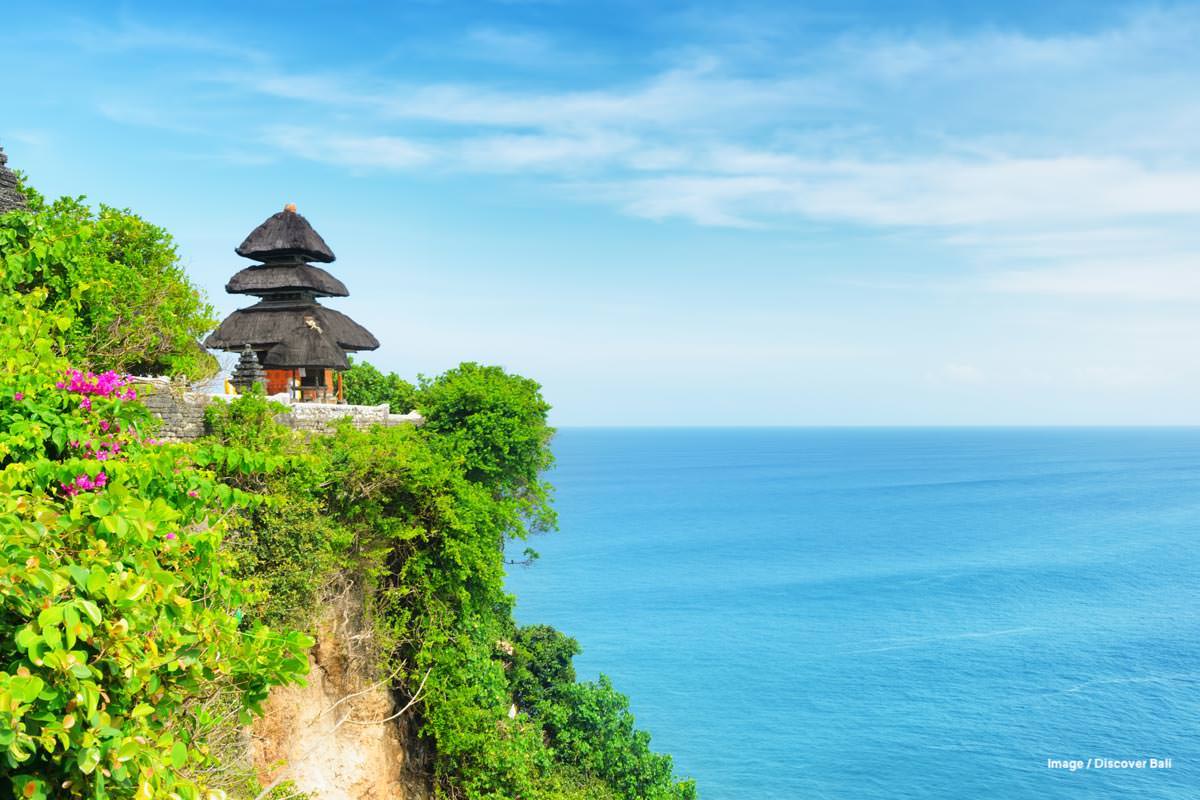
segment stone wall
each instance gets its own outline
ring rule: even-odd
[[[167,441],[191,441],[207,433],[204,421],[204,410],[214,396],[191,391],[181,384],[174,384],[163,378],[138,378],[135,383],[139,398],[152,413],[163,422],[158,438]],[[389,427],[406,424],[421,425],[425,420],[415,412],[403,415],[391,414],[387,405],[371,406],[340,404],[290,403],[284,397],[272,397],[288,406],[288,410],[276,417],[277,421],[294,429],[317,433],[332,432],[334,422],[348,416],[354,426],[361,429],[377,424]]]
[[[204,410],[210,400],[209,396],[188,391],[185,386],[175,385],[164,379],[139,380],[135,387],[138,393],[138,398],[162,423],[157,438],[168,441],[181,441],[194,440],[205,434]]]

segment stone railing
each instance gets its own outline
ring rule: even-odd
[[[207,433],[204,419],[205,407],[217,396],[191,391],[184,385],[173,383],[164,378],[135,378],[135,385],[139,398],[155,417],[162,421],[159,438],[166,441],[191,441]],[[390,413],[387,405],[370,406],[341,404],[293,403],[285,395],[270,398],[288,406],[288,410],[276,417],[277,421],[294,429],[318,433],[331,432],[334,422],[348,416],[356,428],[366,428],[376,424],[389,427],[406,424],[421,425],[425,420],[416,412],[400,415]]]

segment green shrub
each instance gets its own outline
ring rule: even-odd
[[[47,291],[47,304],[63,311],[67,326],[62,332],[63,353],[77,367],[98,371],[109,370],[144,375],[181,375],[193,380],[210,377],[217,372],[217,360],[197,343],[198,337],[216,324],[212,308],[186,276],[170,234],[130,212],[103,206],[96,212],[77,198],[62,198],[50,204],[29,189],[29,209],[0,215],[0,292],[24,292],[38,287]]]
[[[565,687],[575,683],[576,677],[572,658],[581,651],[577,641],[548,625],[534,625],[518,629],[514,637],[512,663],[509,673],[510,690],[517,705],[535,718],[541,718],[549,705],[559,701]]]
[[[416,408],[417,388],[394,373],[384,374],[368,362],[359,362],[351,359],[351,367],[341,375],[347,403],[365,405],[379,405],[387,402],[392,413],[407,414]]]
[[[546,729],[556,759],[602,781],[624,800],[693,800],[697,796],[694,781],[673,782],[671,756],[652,752],[649,747],[650,734],[636,729],[633,715],[629,711],[627,698],[615,690],[608,678],[602,675],[597,682],[573,683],[562,686],[560,700],[542,706]]]
[[[243,585],[231,575],[232,559],[222,544],[228,514],[258,504],[259,499],[221,484],[195,462],[188,447],[159,446],[141,432],[145,414],[119,376],[68,372],[58,334],[70,330],[70,318],[42,309],[48,294],[40,288],[27,294],[0,295],[0,442],[0,739],[0,796],[32,798],[200,798],[206,787],[206,732],[213,723],[203,703],[218,690],[230,696],[243,721],[259,708],[271,686],[301,680],[308,668],[305,651],[312,641],[293,633],[275,633],[262,625],[239,626],[235,613],[243,601]]]

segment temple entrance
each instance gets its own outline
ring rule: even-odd
[[[302,402],[336,402],[337,398],[333,388],[332,369],[300,368],[296,370],[298,374],[298,384],[295,398]]]

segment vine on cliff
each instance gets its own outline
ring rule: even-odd
[[[442,796],[457,798],[622,798],[626,800],[674,800],[695,797],[694,784],[673,779],[670,757],[650,752],[647,733],[636,731],[626,700],[606,681],[578,684],[569,663],[578,645],[550,628],[517,630],[512,614],[513,598],[505,592],[503,542],[553,527],[554,517],[543,473],[551,462],[546,404],[536,383],[496,367],[464,364],[438,377],[422,379],[413,400],[427,420],[426,426],[358,430],[345,423],[334,435],[307,440],[304,459],[268,477],[231,476],[237,486],[278,486],[280,506],[316,497],[332,554],[324,563],[369,583],[369,606],[384,645],[380,676],[397,675],[396,687],[419,718],[421,732],[436,753],[434,782]],[[298,436],[282,428],[263,437],[265,399],[251,394],[219,410],[218,434],[226,442],[249,436],[274,443],[280,456],[293,451]],[[302,552],[296,529],[258,516],[254,525],[256,546],[272,552]],[[263,613],[285,616],[289,609],[276,605]],[[310,569],[311,591],[324,580]],[[242,418],[245,432],[227,423]]]

